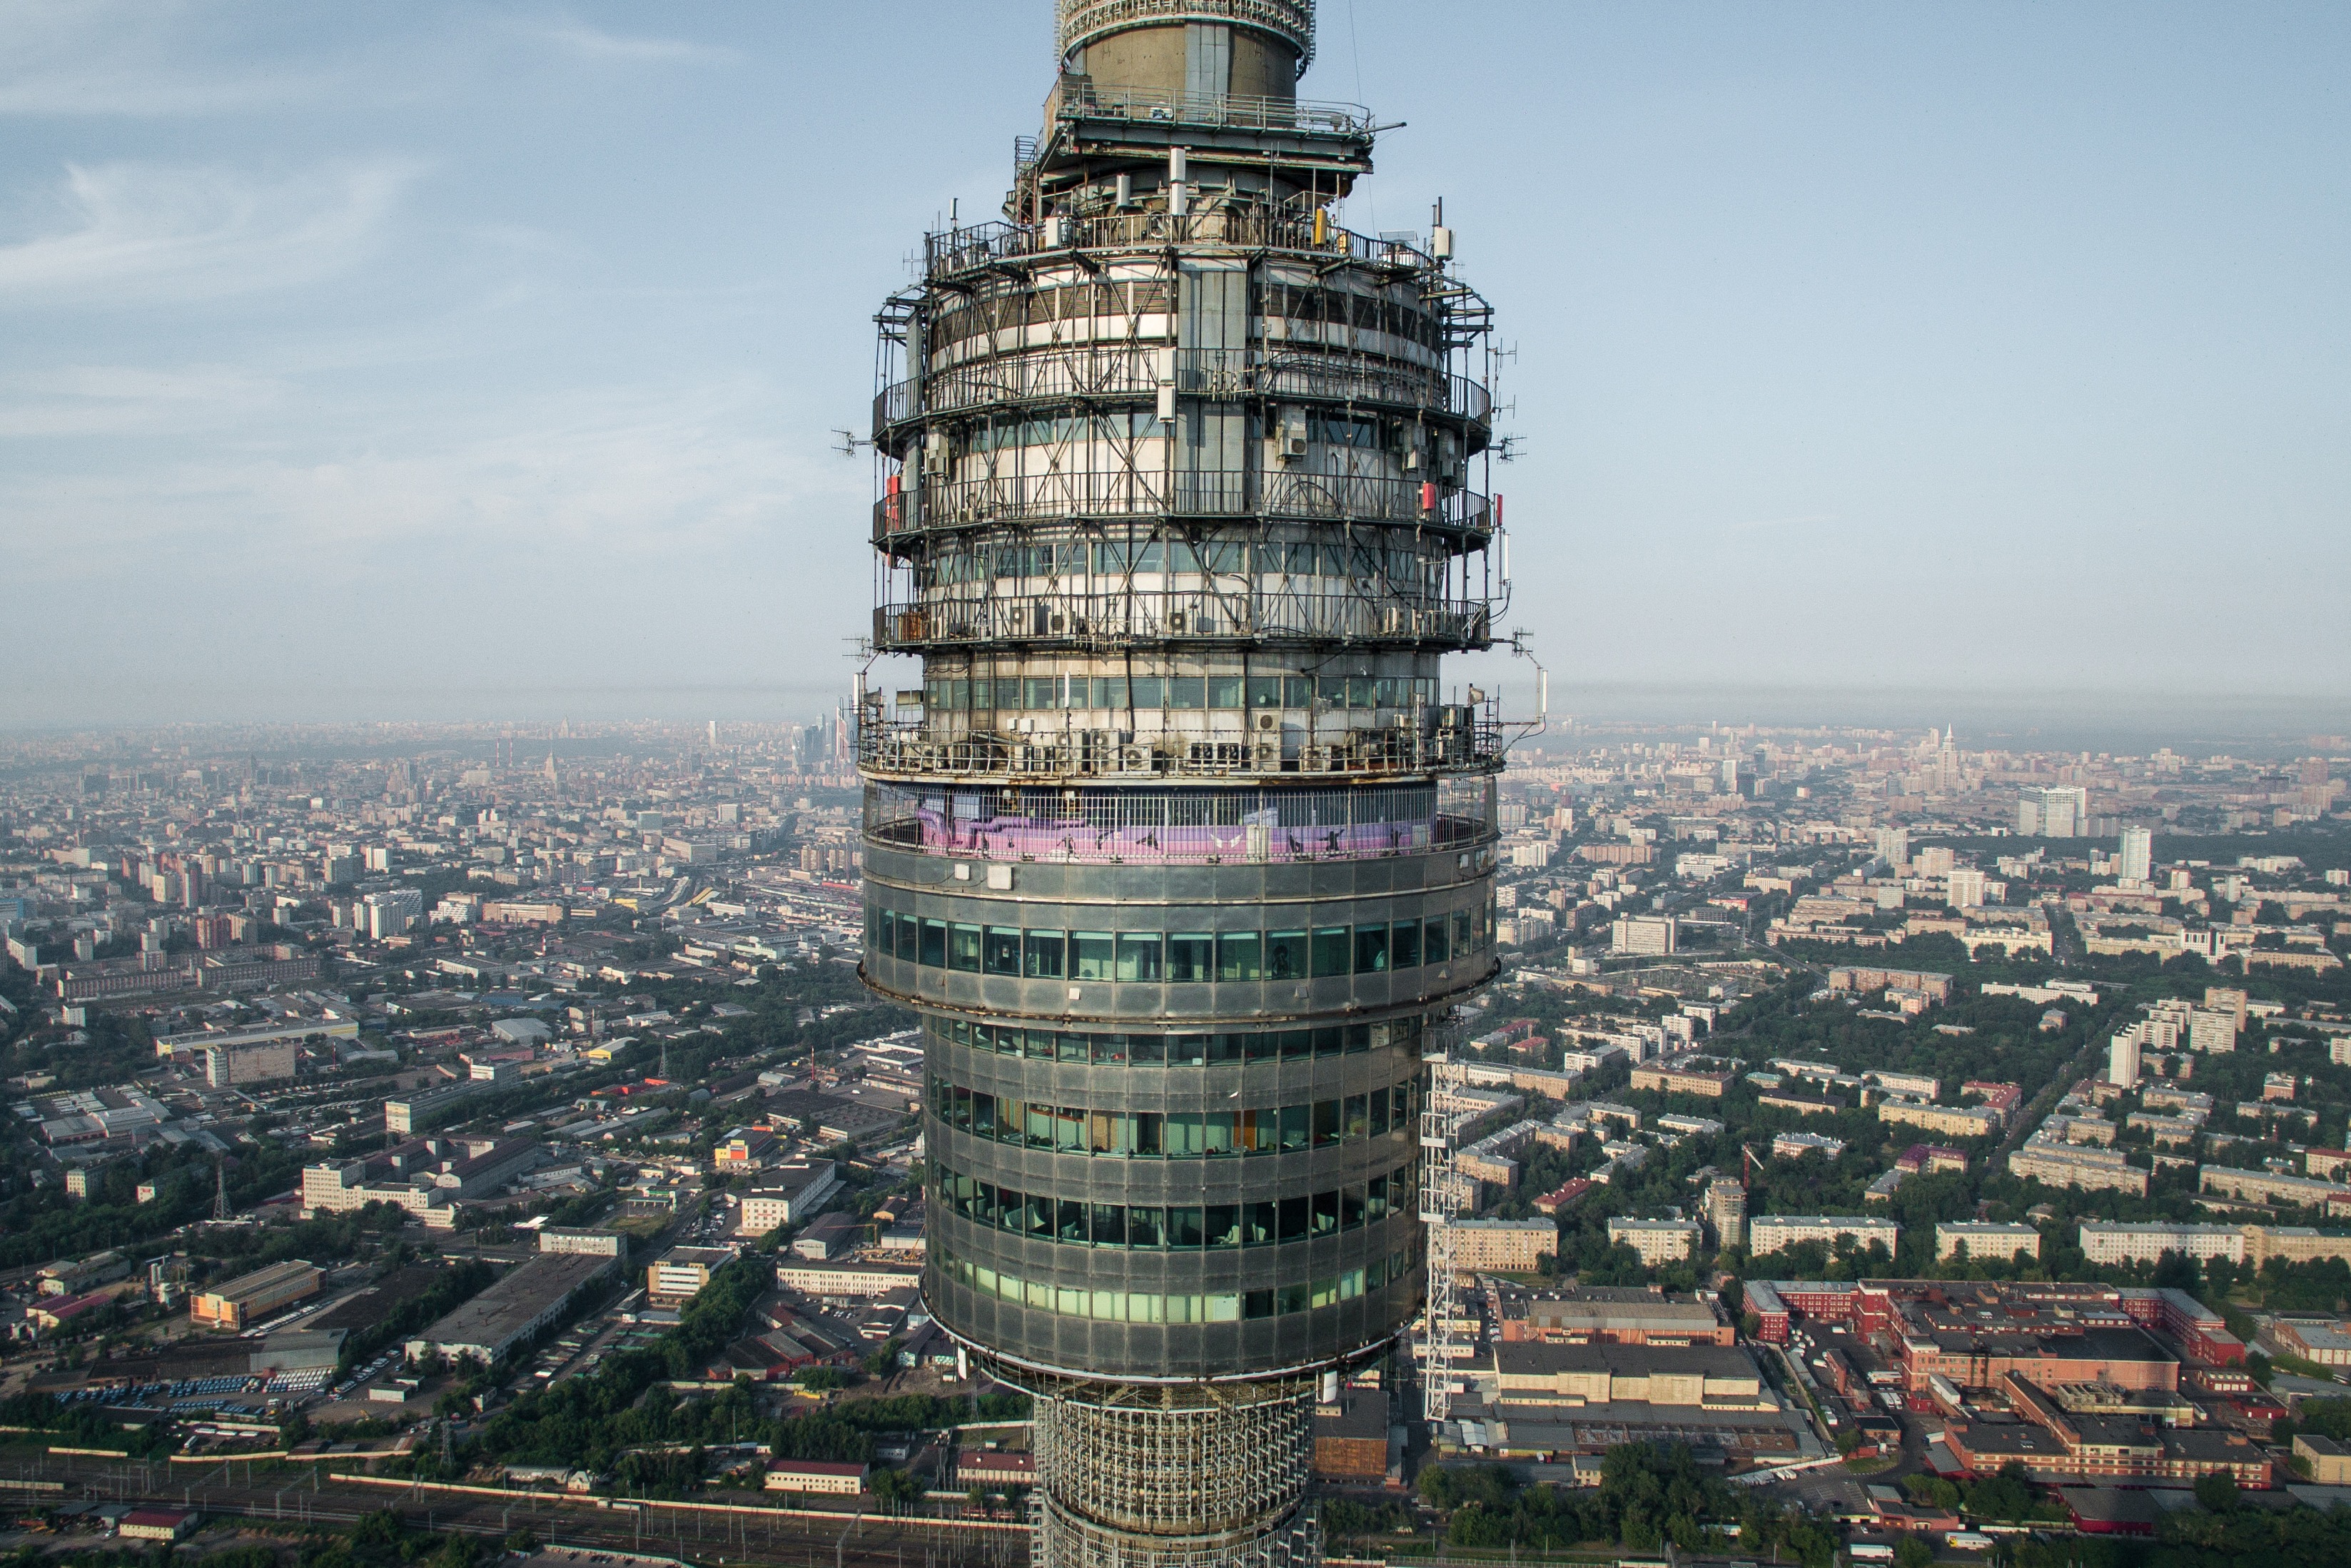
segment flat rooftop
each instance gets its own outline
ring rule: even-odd
[[[500,1348],[538,1319],[551,1302],[563,1299],[598,1275],[614,1267],[615,1260],[602,1256],[570,1254],[533,1254],[476,1296],[413,1337],[433,1344],[472,1345]]]

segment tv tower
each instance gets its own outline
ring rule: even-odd
[[[872,539],[881,558],[872,649],[922,660],[916,690],[857,689],[855,747],[865,786],[866,984],[919,1011],[925,1030],[929,1311],[982,1366],[1035,1396],[1040,1563],[1050,1568],[1287,1568],[1319,1553],[1303,1502],[1317,1397],[1395,1345],[1424,1299],[1418,1124],[1432,1023],[1493,973],[1491,891],[1501,725],[1483,695],[1448,695],[1440,656],[1489,647],[1501,507],[1482,484],[1493,440],[1484,359],[1491,311],[1456,270],[1452,230],[1370,236],[1345,229],[1337,204],[1372,167],[1370,112],[1297,96],[1314,47],[1311,0],[1060,0],[1057,71],[1039,135],[1019,140],[1002,218],[926,235],[919,280],[883,307]]]

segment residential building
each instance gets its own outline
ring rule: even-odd
[[[1878,1118],[1886,1124],[1916,1126],[1934,1134],[1964,1138],[1979,1138],[1995,1135],[2002,1124],[1999,1114],[1984,1106],[1943,1106],[1909,1099],[1880,1100],[1876,1108]]]
[[[1829,1135],[1800,1132],[1782,1132],[1775,1134],[1771,1145],[1773,1157],[1800,1158],[1809,1153],[1818,1153],[1826,1160],[1834,1160],[1840,1156],[1846,1146],[1844,1141]]]
[[[1558,1238],[1557,1224],[1549,1220],[1513,1221],[1495,1219],[1450,1221],[1453,1267],[1459,1271],[1533,1272],[1541,1256],[1556,1252]]]
[[[2220,1258],[2237,1264],[2245,1260],[2245,1228],[2241,1226],[2155,1222],[2123,1223],[2087,1221],[2081,1225],[2080,1246],[2087,1261],[2103,1265],[2129,1262],[2154,1262],[2166,1253],[2174,1253],[2203,1262]]]
[[[1742,1182],[1718,1176],[1708,1187],[1705,1207],[1708,1222],[1714,1228],[1717,1247],[1726,1249],[1745,1245],[1748,1191]]]
[[[2041,1234],[2034,1227],[2020,1224],[1987,1222],[1938,1222],[1936,1228],[1938,1260],[1966,1255],[1969,1260],[2040,1258]]]
[[[214,1088],[226,1088],[291,1079],[296,1075],[298,1050],[292,1039],[243,1046],[214,1045],[203,1050],[207,1086]]]
[[[2145,883],[2152,879],[2152,831],[2142,827],[2126,827],[2121,833],[2117,874],[2123,881]]]
[[[1826,1216],[1770,1215],[1749,1217],[1750,1253],[1760,1258],[1796,1244],[1817,1241],[1833,1249],[1849,1238],[1860,1248],[1880,1243],[1892,1252],[1902,1227],[1891,1220],[1862,1216]]]
[[[2199,1167],[2199,1191],[2267,1204],[2319,1208],[2330,1216],[2351,1214],[2351,1186],[2264,1170],[2249,1170],[2207,1164]]]
[[[2140,1045],[2134,1032],[2118,1032],[2110,1040],[2107,1082],[2124,1090],[2136,1089],[2140,1080]]]
[[[1678,922],[1675,917],[1634,915],[1616,918],[1611,927],[1611,949],[1614,953],[1639,956],[1670,956],[1678,950]]]
[[[1691,1221],[1611,1217],[1606,1223],[1610,1243],[1631,1246],[1647,1268],[1692,1258],[1700,1239],[1700,1226]]]
[[[2131,1166],[2118,1150],[2041,1142],[2037,1136],[2008,1155],[2008,1171],[2021,1179],[2036,1180],[2046,1186],[2074,1187],[2088,1190],[2115,1190],[2143,1197],[2148,1192],[2148,1171]]]

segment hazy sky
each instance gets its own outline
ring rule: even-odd
[[[867,423],[873,311],[935,216],[992,213],[1052,73],[1050,3],[398,5],[0,0],[0,543],[11,627],[0,724],[258,716],[797,716],[847,682],[846,643],[868,626],[870,464],[830,452],[831,429]],[[1360,229],[1419,228],[1442,193],[1468,274],[1499,307],[1523,458],[1498,471],[1516,540],[1517,607],[1563,689],[1807,687],[2339,695],[2351,687],[2351,557],[2343,541],[2351,409],[2349,10],[2340,5],[1324,3],[1308,97],[1360,100],[1399,120],[1346,217]]]

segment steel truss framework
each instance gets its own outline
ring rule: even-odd
[[[1319,1531],[1302,1505],[1311,1464],[1315,1380],[1301,1375],[1228,1385],[1125,1385],[1040,1375],[1032,1369],[1007,1367],[998,1375],[1032,1391],[1040,1507],[1039,1562],[1055,1568],[1299,1568],[1319,1558]]]

